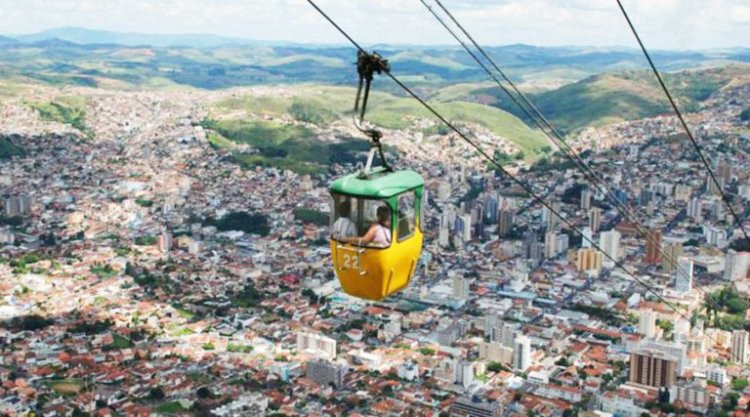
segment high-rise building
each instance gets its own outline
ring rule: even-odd
[[[649,230],[646,237],[646,254],[644,260],[645,263],[650,264],[658,264],[662,261],[661,251],[661,247],[662,235],[661,231],[657,230]]]
[[[438,242],[439,246],[445,248],[450,246],[450,231],[448,227],[441,226],[439,230]]]
[[[593,271],[597,273],[601,270],[602,266],[602,254],[597,250],[588,248],[590,249],[581,249],[577,251],[576,267],[578,271]]]
[[[716,171],[716,175],[717,179],[722,179],[724,185],[730,184],[732,177],[732,165],[725,161],[720,161],[717,166]]]
[[[724,280],[734,281],[747,279],[750,271],[750,252],[737,252],[730,248],[726,253],[725,260]]]
[[[682,256],[683,252],[683,247],[679,244],[670,244],[665,246],[664,251],[664,256],[662,260],[662,270],[666,273],[672,273],[676,270],[677,266],[678,259]]]
[[[582,240],[581,243],[581,248],[590,248],[592,247],[593,237],[593,232],[591,228],[587,226],[581,229]]]
[[[456,367],[456,372],[455,383],[460,386],[467,387],[474,381],[475,372],[474,363],[466,360],[461,360],[463,361],[459,361]]]
[[[494,334],[493,341],[499,341],[502,345],[510,348],[514,348],[516,337],[517,331],[515,327],[512,323],[506,322],[502,322],[498,327]]]
[[[450,412],[451,417],[499,417],[503,415],[503,407],[497,402],[484,401],[475,396],[470,398],[466,397],[459,397],[451,407]]]
[[[719,194],[719,191],[723,189],[726,184],[723,178],[717,177],[715,182],[710,176],[707,176],[706,181],[706,190],[708,194]],[[717,184],[718,181],[718,186]]]
[[[657,350],[641,349],[631,353],[630,366],[630,383],[659,388],[673,386],[676,379],[678,359],[671,355]]]
[[[555,246],[557,254],[564,254],[568,250],[569,246],[569,235],[561,233],[556,235],[555,240]]]
[[[590,209],[588,213],[589,217],[589,226],[594,233],[598,232],[601,225],[601,220],[602,210],[599,208],[595,207]]]
[[[682,257],[678,259],[676,272],[674,272],[675,278],[675,290],[679,293],[686,293],[691,291],[693,287],[693,262],[692,258]]]
[[[690,186],[682,184],[675,185],[674,195],[674,199],[678,201],[683,201],[688,202],[689,201],[692,190]]]
[[[619,261],[620,243],[621,233],[616,230],[611,230],[606,232],[602,232],[600,235],[600,241],[599,245],[601,249],[606,255],[603,259],[603,265],[606,267],[611,268],[615,266],[615,261]]]
[[[469,242],[472,238],[472,224],[471,214],[465,214],[459,217],[463,222],[464,227],[462,231],[461,236],[464,242]]]
[[[514,214],[511,210],[505,209],[501,209],[499,216],[498,231],[500,236],[504,237],[508,236],[511,232],[513,228],[514,222]]]
[[[513,351],[513,368],[523,372],[531,366],[531,343],[529,337],[522,335],[520,335],[515,339]]]
[[[469,281],[464,277],[460,274],[456,273],[452,273],[453,297],[459,300],[466,300],[469,296]]]
[[[668,341],[656,339],[641,339],[630,350],[630,352],[647,351],[656,351],[668,355],[677,360],[677,366],[676,370],[679,375],[683,374],[686,370],[688,363],[688,353],[686,345],[683,343],[675,341]]]
[[[748,363],[748,342],[750,338],[750,333],[745,330],[734,330],[732,333],[732,345],[731,360],[736,363],[743,364]]]
[[[687,209],[687,215],[695,221],[700,222],[703,220],[703,206],[702,201],[699,197],[694,197],[689,201]]]
[[[648,338],[652,338],[656,336],[656,313],[652,310],[649,309],[641,311],[639,319],[639,325],[638,329],[641,334]]]
[[[545,225],[547,231],[556,231],[559,227],[561,223],[560,217],[553,213],[561,213],[561,204],[558,202],[552,202],[549,209],[546,205],[542,209],[542,221]]]
[[[498,220],[499,201],[495,196],[491,195],[485,200],[485,208],[484,212],[485,218],[490,224],[497,222]]]
[[[161,252],[166,253],[170,252],[172,248],[173,244],[173,237],[170,231],[164,230],[159,236],[158,241],[158,245]]]
[[[544,252],[543,244],[537,241],[537,239],[535,235],[531,233],[527,233],[524,238],[523,245],[523,254],[526,259],[533,261],[534,264],[538,264],[541,260]]]
[[[502,345],[500,342],[480,342],[479,349],[479,357],[484,360],[506,364],[511,364],[513,357],[513,349]]]
[[[6,217],[13,217],[22,216],[26,214],[30,211],[31,207],[31,198],[27,195],[17,196],[9,197],[4,200],[4,209]]]
[[[705,382],[701,383],[695,381],[681,381],[669,391],[674,397],[674,401],[680,401],[687,409],[705,414],[707,412],[710,402],[710,395],[705,386]]]
[[[553,258],[557,256],[558,252],[556,244],[557,244],[557,234],[553,230],[549,230],[545,233],[544,252],[545,258]]]
[[[337,387],[341,387],[344,381],[344,377],[347,372],[347,367],[321,359],[317,359],[307,363],[307,367],[306,376],[322,385],[332,384]]]
[[[502,322],[498,314],[489,313],[484,316],[484,336],[491,340],[495,340],[493,338],[494,329],[498,326],[498,324]]]
[[[726,230],[720,227],[709,226],[704,228],[704,234],[708,244],[714,246],[718,248],[722,248],[726,246],[727,242],[727,234]]]
[[[333,359],[336,357],[337,343],[335,339],[312,333],[301,332],[297,334],[297,351],[305,351],[314,354],[316,354],[329,359]]]
[[[580,203],[580,208],[583,210],[589,210],[590,208],[591,196],[591,190],[588,188],[584,188],[581,190]]]

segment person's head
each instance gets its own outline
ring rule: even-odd
[[[391,212],[390,208],[386,205],[385,205],[378,207],[376,214],[377,216],[377,222],[382,225],[386,225],[390,224],[391,216]]]
[[[347,200],[343,200],[339,205],[339,217],[349,217],[351,213],[351,203]]]

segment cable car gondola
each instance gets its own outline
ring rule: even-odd
[[[375,129],[366,129],[361,126],[364,118],[371,82],[375,72],[389,71],[388,62],[375,53],[371,54],[359,52],[358,59],[359,86],[355,102],[355,126],[373,141],[364,170],[350,174],[336,180],[330,185],[331,201],[331,250],[335,273],[344,291],[355,297],[371,300],[380,300],[406,287],[417,266],[423,242],[422,219],[424,180],[419,174],[411,170],[394,171],[386,161],[380,140],[383,134]],[[373,169],[372,165],[377,152],[383,165]],[[358,125],[356,117],[363,88],[362,104]]]

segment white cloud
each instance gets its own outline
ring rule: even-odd
[[[344,39],[304,0],[31,0],[0,0],[0,34],[30,33],[59,26],[81,26],[96,29],[153,33],[208,33],[262,40],[282,40],[319,43],[343,43]],[[542,45],[617,45],[636,46],[614,0],[441,0],[483,44],[503,44],[522,43]],[[750,38],[750,7],[745,0],[622,0],[648,46],[655,49],[697,49],[718,47],[745,46]],[[453,44],[453,40],[431,16],[418,0],[317,0],[318,4],[359,41],[365,44],[384,43]]]

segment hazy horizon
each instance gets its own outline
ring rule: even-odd
[[[268,2],[219,0],[207,7],[196,0],[149,2],[83,0],[75,3],[49,0],[32,0],[21,4],[8,0],[0,0],[0,14],[6,17],[0,24],[0,32],[5,36],[22,36],[62,28],[82,28],[127,34],[176,36],[185,35],[218,36],[264,43],[286,43],[320,45],[345,45],[346,40],[304,0],[276,0]],[[638,46],[613,0],[544,0],[520,1],[455,0],[443,2],[483,45],[502,46],[519,44],[546,47],[587,47],[634,48]],[[623,3],[649,49],[689,51],[740,48],[744,46],[742,39],[750,39],[750,6],[738,0],[657,0],[630,0]],[[359,42],[368,45],[378,44],[420,46],[449,46],[457,44],[418,1],[406,2],[387,0],[375,4],[353,1],[318,0],[318,5]]]

